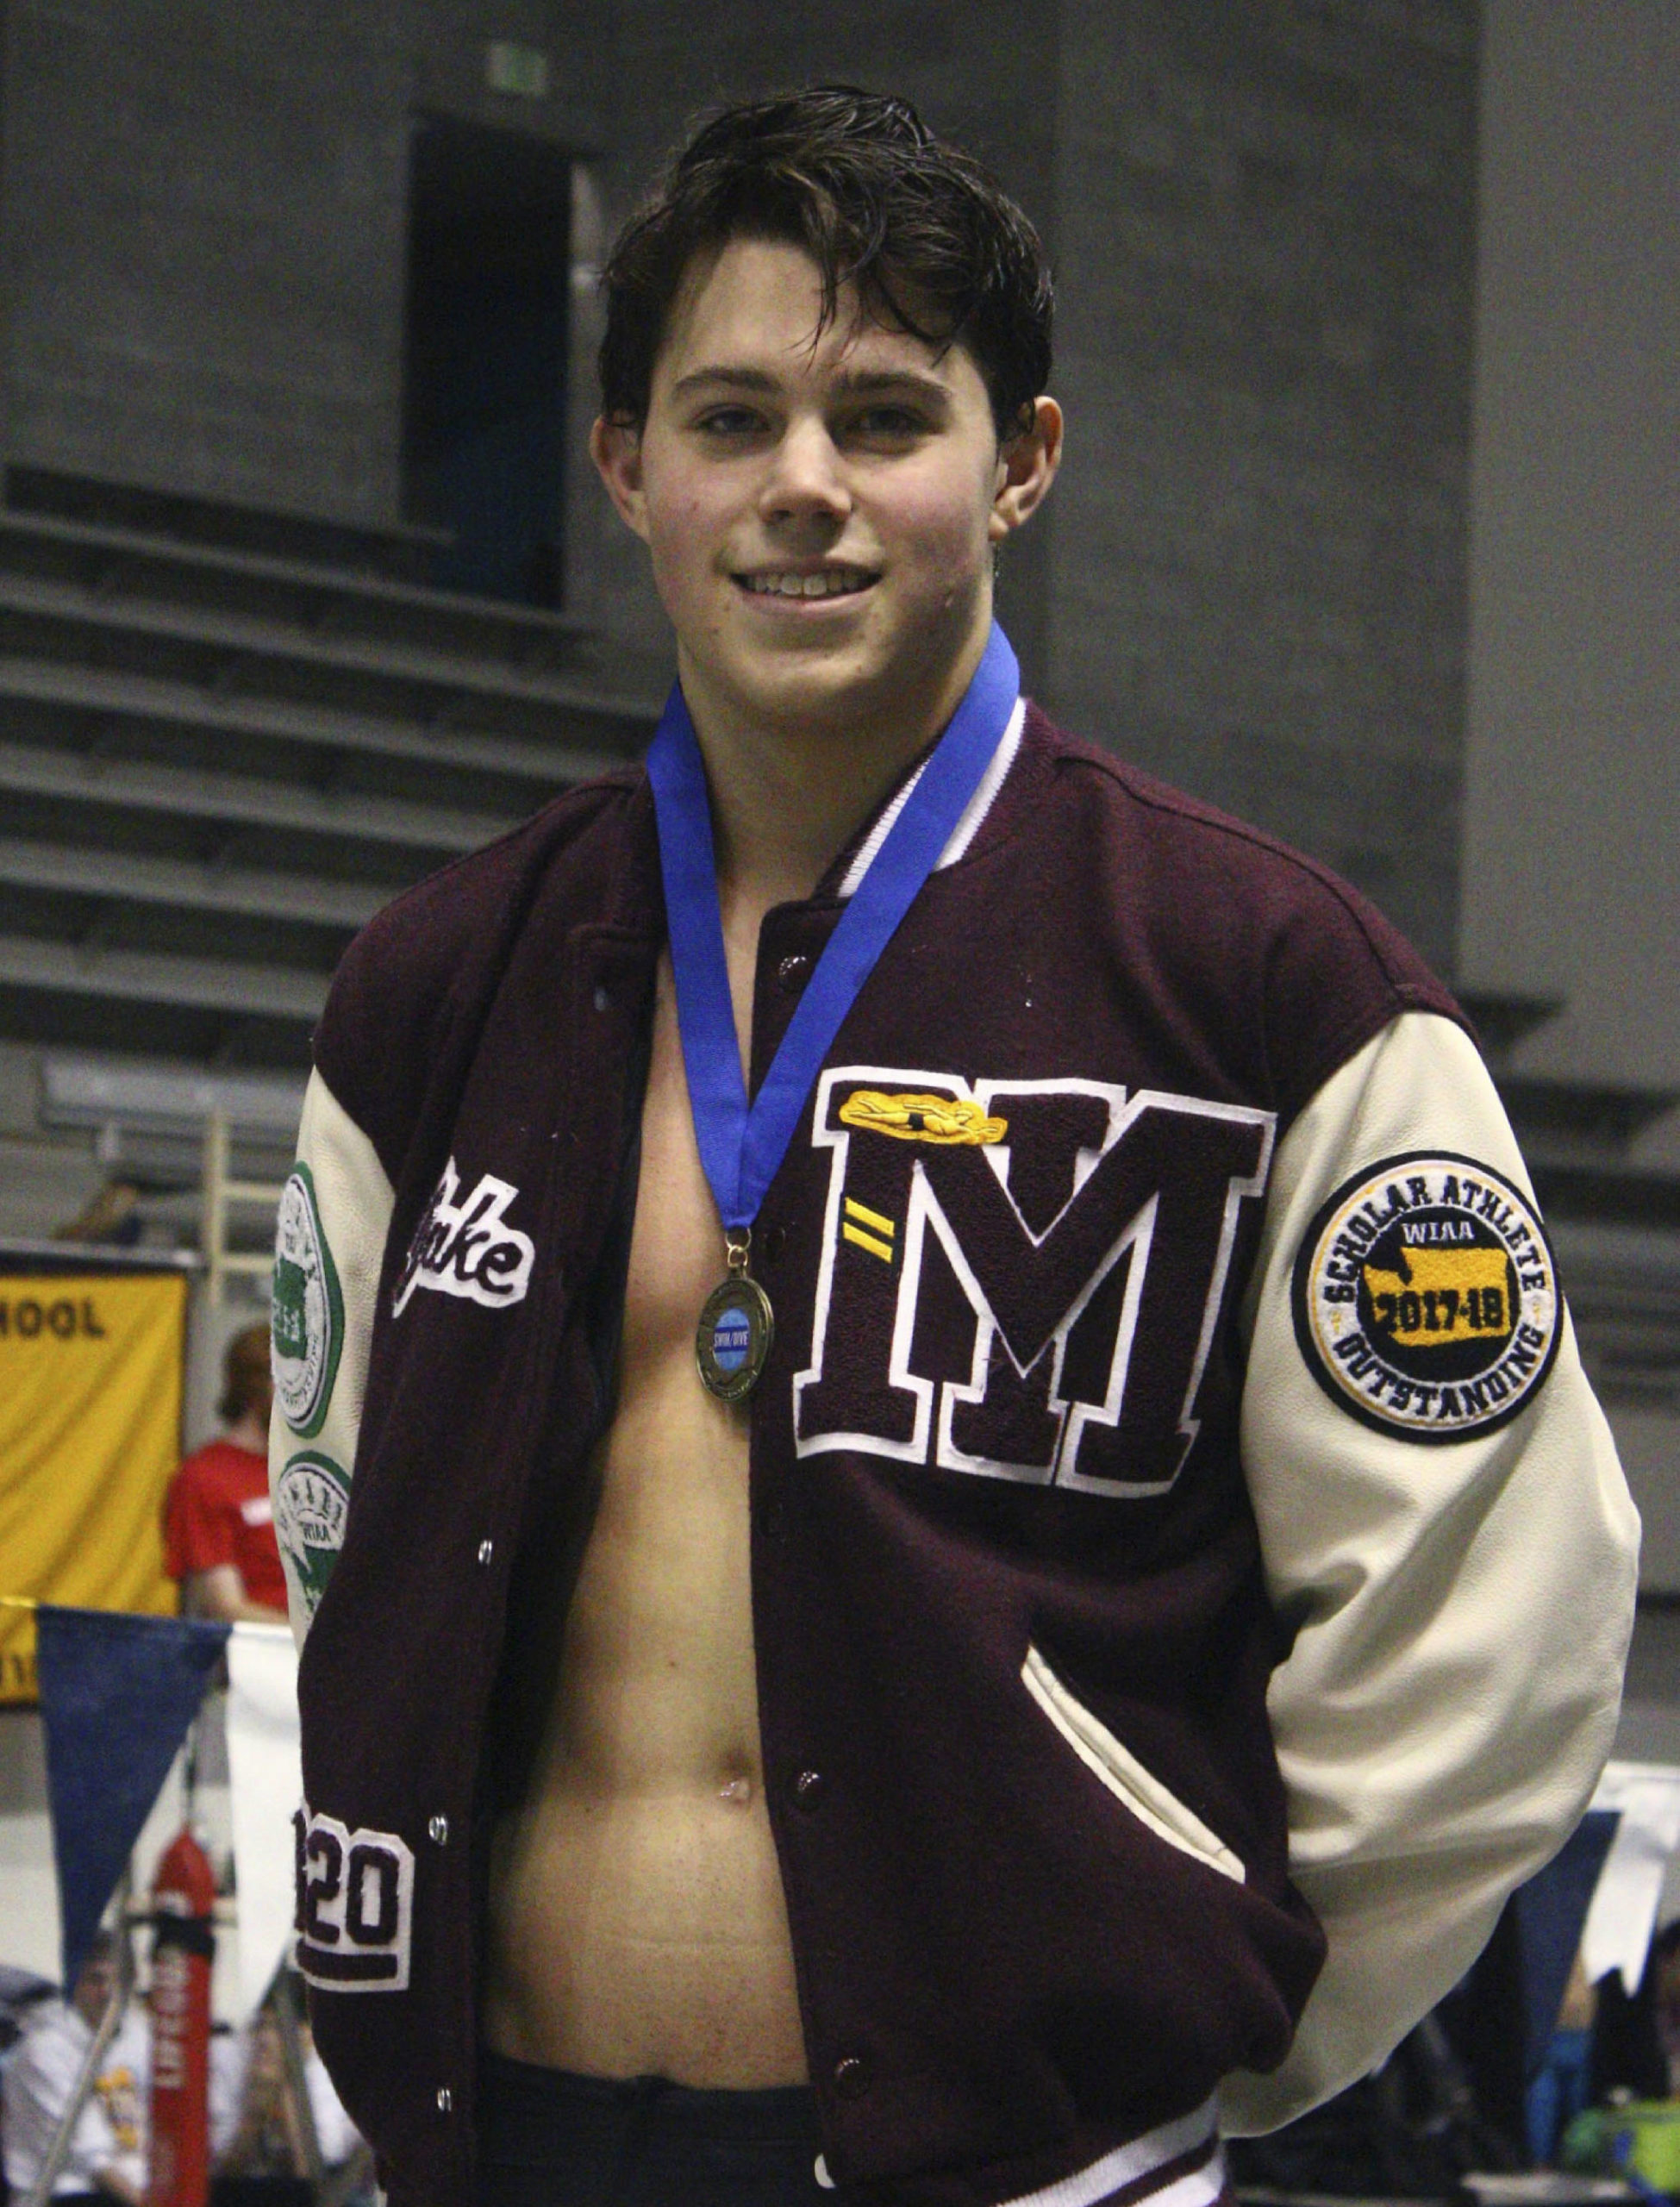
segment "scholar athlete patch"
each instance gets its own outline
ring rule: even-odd
[[[1317,1214],[1298,1252],[1292,1283],[1293,1315],[1299,1347],[1316,1381],[1333,1401],[1371,1429],[1429,1443],[1452,1442],[1494,1430],[1517,1415],[1534,1396],[1551,1368],[1559,1339],[1562,1310],[1552,1253],[1538,1215],[1523,1194],[1502,1176],[1473,1160],[1446,1153],[1413,1152],[1379,1162],[1340,1187]]]
[[[295,1965],[309,1983],[331,1991],[401,1991],[409,1983],[415,1865],[412,1852],[398,1835],[369,1829],[351,1830],[337,1818],[309,1812],[306,1804],[293,1814],[296,1885]]]
[[[275,1393],[287,1422],[301,1437],[318,1433],[327,1416],[341,1350],[344,1328],[341,1295],[330,1248],[322,1227],[313,1179],[307,1166],[299,1163],[286,1181],[278,1210],[272,1305],[272,1359]]]
[[[329,1457],[317,1451],[297,1453],[287,1460],[275,1485],[273,1517],[277,1543],[303,1599],[307,1616],[312,1619],[342,1546],[350,1487],[348,1474]]]

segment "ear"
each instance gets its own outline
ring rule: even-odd
[[[1046,395],[1033,401],[1033,422],[1000,446],[996,489],[988,525],[990,540],[998,543],[1030,517],[1049,490],[1059,466],[1063,443],[1063,415],[1058,402]]]
[[[640,431],[627,424],[612,422],[597,416],[590,433],[590,452],[596,470],[618,514],[639,537],[647,540],[646,504],[643,485]]]

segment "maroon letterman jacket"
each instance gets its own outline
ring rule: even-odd
[[[935,2207],[1128,2198],[1196,2170],[1218,2191],[1209,2098],[1230,2072],[1277,2067],[1321,1964],[1323,1934],[1291,1882],[1285,1791],[1267,1716],[1268,1679],[1318,1605],[1263,1553],[1240,1436],[1258,1260],[1280,1142],[1333,1077],[1412,1015],[1457,1028],[1452,1000],[1382,918],[1321,868],[1053,730],[1034,709],[963,855],[932,874],[839,1033],[754,1229],[755,1267],[775,1302],[776,1346],[751,1406],[752,1576],[764,1766],[828,2170],[848,2197]],[[297,1948],[322,2053],[400,2207],[473,2197],[475,2033],[488,1827],[520,1782],[522,1640],[588,1534],[590,1449],[609,1417],[653,978],[665,928],[653,815],[645,778],[631,772],[575,789],[509,837],[409,891],[346,955],[315,1040],[317,1084],[385,1202],[358,1289],[348,1205],[315,1137],[282,1215],[277,1290],[276,1509],[304,1644]],[[757,1084],[842,906],[844,861],[813,897],[769,915],[759,943],[751,1053]],[[1506,1480],[1515,1443],[1413,1447],[1393,1394],[1339,1407],[1318,1372],[1297,1422],[1415,1481],[1477,1446]],[[1554,1846],[1592,1777],[1615,1695],[1603,1659],[1564,1722],[1576,1760],[1527,1863]],[[1423,1216],[1443,1187],[1416,1175],[1385,1214]]]

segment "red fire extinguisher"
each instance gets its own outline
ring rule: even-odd
[[[148,2207],[207,2207],[209,2171],[208,2103],[215,1881],[210,1862],[190,1831],[184,1828],[159,1860],[153,1891],[154,1933],[152,1983],[153,2045]]]

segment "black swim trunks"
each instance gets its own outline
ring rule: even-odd
[[[804,2086],[755,2091],[696,2090],[650,2076],[621,2083],[516,2062],[487,2052],[481,2056],[479,2207],[821,2207],[837,2197],[824,2165],[813,2092]]]

